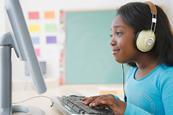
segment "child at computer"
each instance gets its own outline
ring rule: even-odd
[[[115,19],[112,24],[112,37],[111,42],[112,52],[114,57],[117,62],[122,63],[126,63],[131,66],[128,73],[126,77],[125,92],[126,98],[127,96],[127,101],[122,101],[117,97],[110,94],[106,95],[102,95],[87,97],[83,100],[83,103],[90,106],[105,105],[109,106],[113,110],[116,115],[173,115],[173,33],[172,35],[170,24],[166,15],[162,9],[158,6],[150,2],[145,3],[137,2],[133,2],[124,5],[120,7],[117,11],[117,15]]]

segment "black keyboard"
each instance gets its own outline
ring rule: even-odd
[[[81,96],[71,95],[70,96],[66,96],[58,97],[54,98],[53,100],[55,107],[67,115],[78,114],[87,114],[91,115],[89,114],[94,115],[114,115],[112,110],[108,107],[106,106],[102,106],[90,107],[86,105],[81,102],[84,97],[85,96]]]

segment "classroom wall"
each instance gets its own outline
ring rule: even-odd
[[[167,0],[163,0],[158,4],[162,4],[161,5],[166,13],[167,13],[167,15],[170,21],[172,28],[173,26],[173,6],[172,8],[173,1]]]
[[[3,4],[5,4],[3,2],[5,1],[1,0],[0,1],[0,37],[5,31],[5,18],[4,20],[5,17],[3,12],[4,12]]]
[[[29,11],[34,11],[34,10],[42,12],[48,10],[52,10],[56,11],[58,16],[59,16],[58,12],[61,10],[70,11],[96,10],[103,9],[101,10],[108,9],[115,9],[122,5],[123,4],[132,1],[137,1],[135,0],[71,0],[73,1],[67,0],[56,0],[52,1],[48,0],[24,0],[20,0],[26,19],[27,19],[27,13]],[[58,79],[59,75],[59,56],[61,52],[60,51],[63,46],[61,46],[57,45],[59,46],[54,46],[49,49],[52,51],[57,53],[57,55],[56,56],[50,53],[47,53],[43,55],[48,55],[49,57],[39,59],[42,61],[48,61],[47,66],[48,66],[47,73],[45,76],[48,78],[54,78]],[[25,75],[24,68],[25,68],[24,63],[17,59],[13,51],[12,55],[13,73],[14,78],[17,79],[25,79]],[[0,34],[2,35],[5,31],[9,31],[9,25],[6,17],[5,16],[3,6],[5,0],[0,0],[0,25]],[[173,7],[171,6],[173,3],[173,1],[163,0],[151,0],[158,4],[162,6],[163,6],[163,8],[169,16],[169,19],[171,20],[172,26],[173,24],[173,19],[171,19],[173,16]],[[50,48],[49,47],[40,46],[43,47],[46,49]],[[139,1],[146,1],[144,0],[136,0]],[[44,21],[43,21],[40,23],[44,23]],[[27,21],[27,23],[29,23],[28,20]]]
[[[63,0],[51,1],[51,2],[48,0],[40,1],[30,0],[28,1],[24,0],[20,0],[23,10],[26,21],[29,27],[29,25],[34,22],[38,24],[38,22],[41,26],[45,23],[47,23],[48,22],[42,19],[41,20],[37,21],[32,21],[28,20],[28,12],[31,11],[37,11],[39,12],[41,16],[40,17],[42,18],[45,11],[55,11],[55,12],[57,16],[56,21],[57,19],[57,25],[59,24],[58,20],[59,14],[58,12],[61,10],[69,11],[86,10],[113,9],[115,9],[124,2],[128,2],[127,1],[123,1],[119,0],[120,1],[115,2],[112,0],[107,1],[105,0],[73,0],[75,1]],[[43,51],[42,55],[44,55],[42,57],[38,57],[38,60],[41,61],[46,61],[47,71],[45,75],[43,75],[47,78],[54,78],[59,79],[57,78],[61,76],[60,74],[62,70],[63,71],[64,68],[63,67],[59,67],[61,66],[59,61],[61,57],[62,50],[61,50],[63,46],[59,46],[62,44],[57,44],[53,46],[47,46],[44,44],[39,46]],[[13,50],[12,52],[12,74],[15,80],[16,79],[25,79],[29,78],[25,75],[25,64],[18,59],[17,58]],[[10,28],[7,16],[6,18],[5,16],[4,23],[3,23],[5,26],[5,31],[9,31],[11,29]],[[40,35],[42,38],[45,34],[45,32],[44,31],[40,31]],[[59,35],[61,34],[60,32],[58,36],[62,36],[64,35]],[[30,33],[32,37],[32,35],[34,34]],[[43,40],[40,42],[44,42]],[[56,32],[58,33],[59,30]],[[37,45],[34,46],[38,47]],[[62,39],[62,37],[61,38],[58,39]]]

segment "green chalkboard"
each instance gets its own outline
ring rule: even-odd
[[[80,84],[93,84],[93,83],[97,84],[118,83],[122,82],[122,71],[121,64],[116,63],[112,55],[112,51],[110,45],[111,37],[110,39],[111,29],[111,25],[112,21],[116,15],[116,10],[106,10],[102,11],[93,11],[65,12],[65,22],[66,38],[65,59],[66,67],[65,72],[66,70],[65,79],[65,83]]]

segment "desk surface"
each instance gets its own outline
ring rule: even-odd
[[[66,85],[58,86],[58,85],[54,87],[49,87],[49,84],[48,87],[47,92],[41,95],[38,95],[36,91],[34,90],[24,90],[18,91],[20,90],[15,89],[12,94],[13,99],[13,103],[22,101],[26,99],[29,99],[26,101],[18,104],[28,106],[32,106],[40,108],[45,111],[46,115],[62,115],[62,113],[54,108],[50,107],[51,103],[50,99],[49,98],[39,97],[35,97],[37,96],[45,96],[50,97],[66,95],[74,94],[77,95],[82,95],[89,96],[103,94],[108,93],[112,93],[117,95],[121,97],[122,97],[123,93],[122,89],[122,85],[120,84],[117,84],[113,85]],[[32,98],[33,97],[35,98]]]

